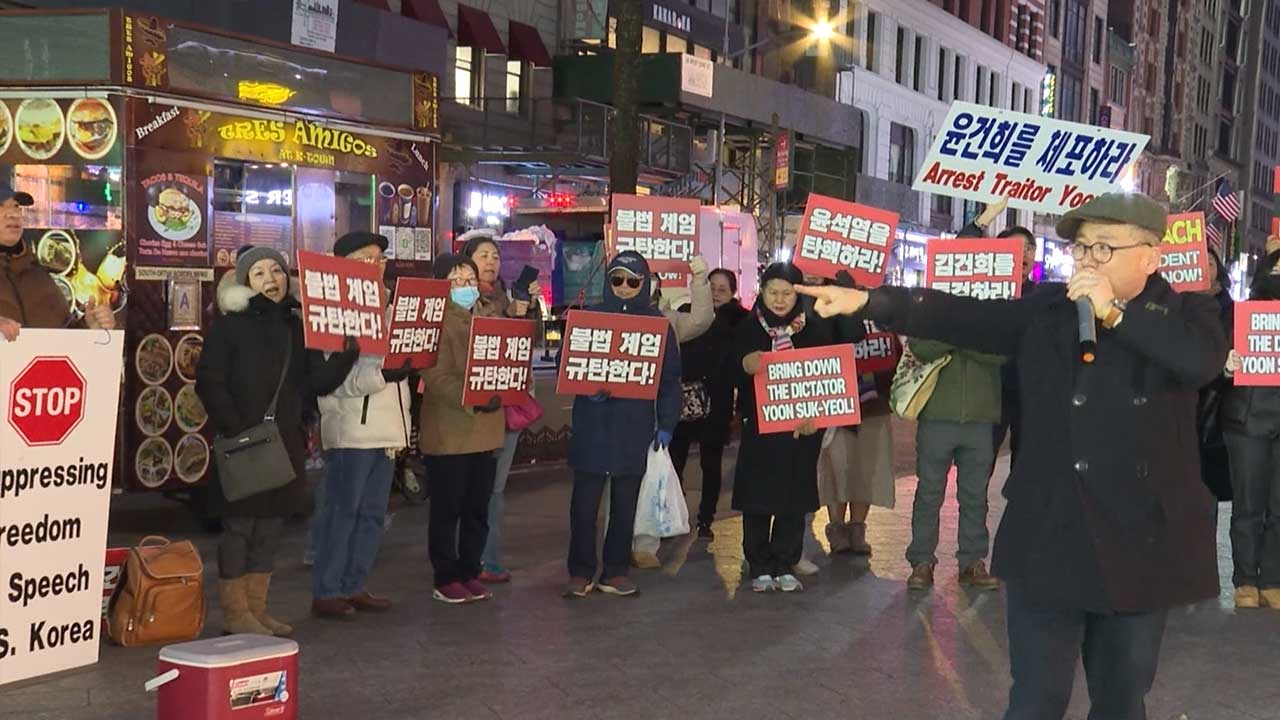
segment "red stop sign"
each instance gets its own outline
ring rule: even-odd
[[[7,416],[9,423],[29,446],[44,446],[61,444],[83,419],[86,383],[76,367],[66,356],[36,357],[11,383]]]

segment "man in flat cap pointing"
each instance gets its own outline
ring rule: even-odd
[[[1057,234],[1071,242],[1077,270],[1068,284],[1044,284],[1020,301],[978,301],[929,290],[885,287],[870,292],[833,286],[796,288],[816,298],[816,311],[824,317],[866,309],[866,317],[892,330],[1015,359],[1020,377],[1023,448],[1003,489],[1007,504],[995,542],[992,571],[1006,583],[1012,686],[1006,720],[1061,720],[1069,704],[1076,662],[1083,656],[1094,720],[1139,720],[1145,717],[1144,699],[1154,680],[1168,608],[1216,597],[1218,591],[1213,524],[1214,502],[1199,477],[1195,408],[1198,389],[1222,372],[1229,346],[1212,297],[1175,292],[1158,273],[1167,213],[1144,195],[1115,193],[1097,197],[1060,219]],[[1096,319],[1096,360],[1083,362],[1075,300],[1086,297]]]

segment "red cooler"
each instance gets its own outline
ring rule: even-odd
[[[158,689],[157,720],[293,720],[297,717],[298,645],[293,640],[255,635],[234,635],[166,646],[159,653],[158,676],[147,684],[148,691]]]

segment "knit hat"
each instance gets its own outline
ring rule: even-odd
[[[447,279],[450,273],[458,266],[465,265],[471,268],[478,278],[478,269],[476,265],[470,258],[457,254],[443,254],[438,257],[433,264],[433,277],[436,279]]]
[[[248,286],[248,278],[250,270],[257,262],[264,260],[275,260],[281,268],[287,270],[288,265],[284,256],[273,248],[261,246],[253,246],[238,254],[236,261],[236,282],[241,285]]]

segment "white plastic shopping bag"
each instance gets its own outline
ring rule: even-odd
[[[657,450],[649,449],[646,471],[639,492],[634,531],[636,535],[647,535],[664,538],[686,535],[690,531],[688,510],[674,465],[666,449]]]

